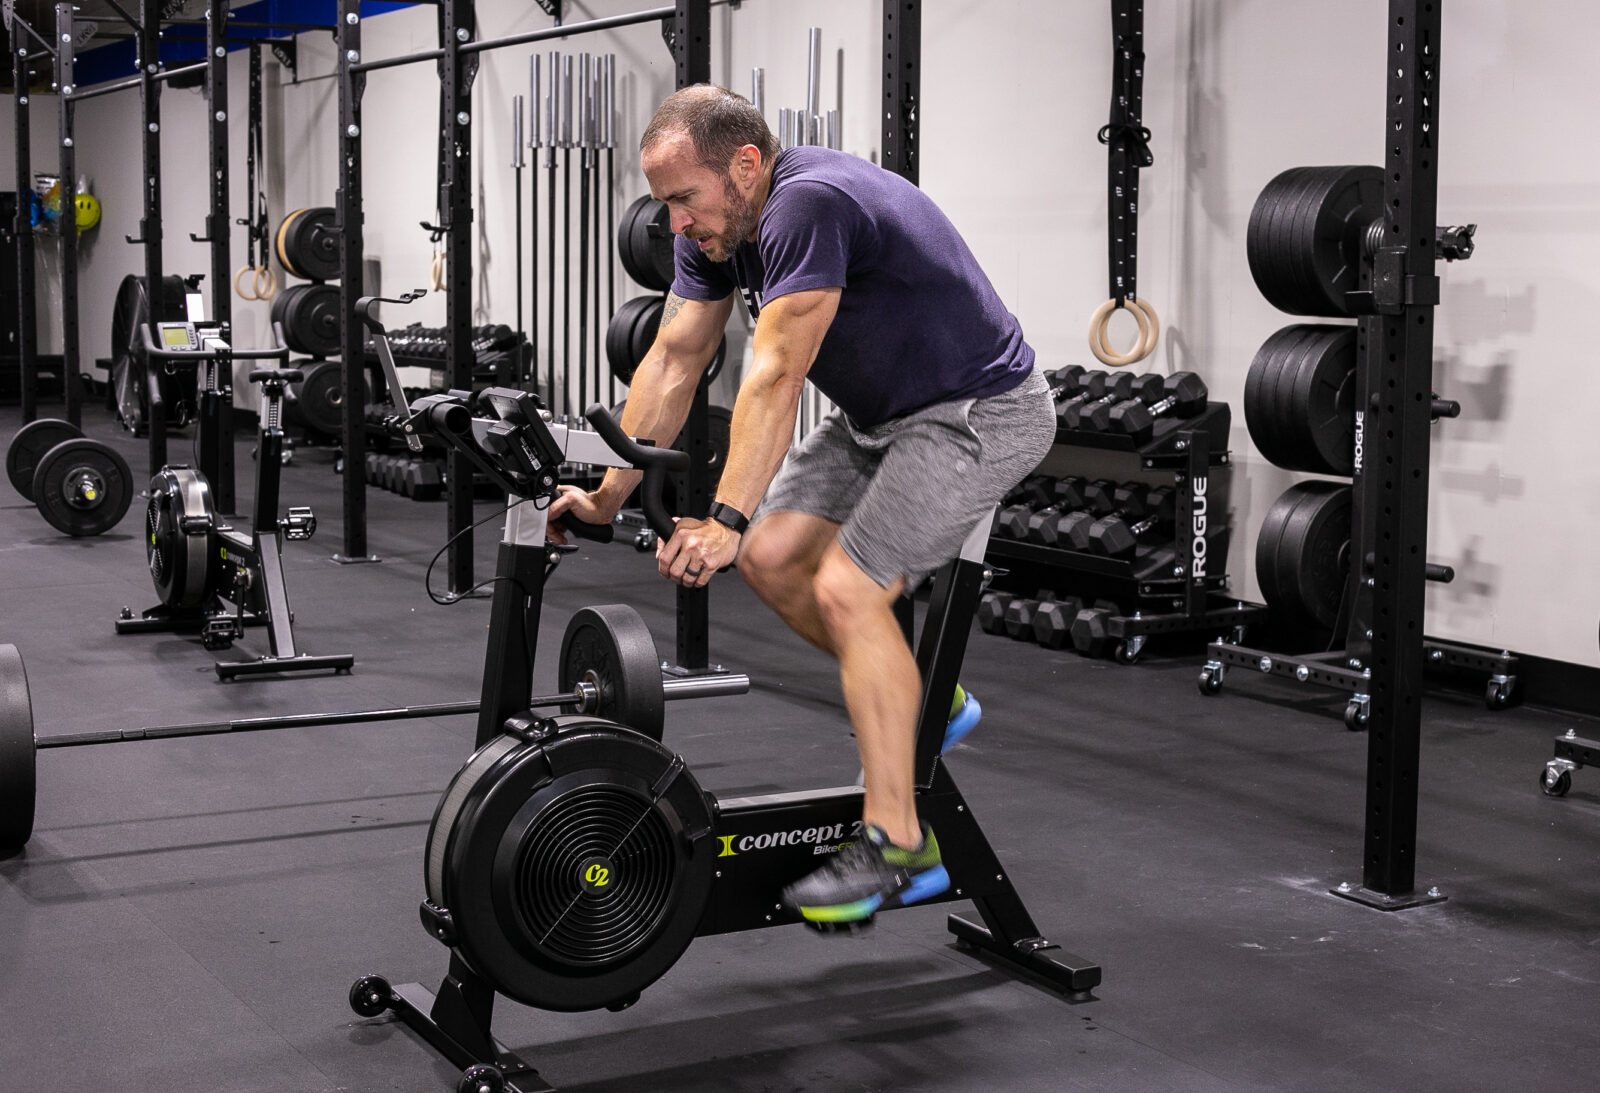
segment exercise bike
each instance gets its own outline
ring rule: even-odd
[[[243,637],[247,625],[266,625],[270,652],[252,660],[214,662],[220,679],[313,670],[349,671],[354,663],[353,654],[309,655],[297,649],[282,562],[283,542],[310,540],[317,524],[310,507],[291,507],[281,520],[277,514],[284,439],[281,420],[285,390],[303,374],[292,368],[256,368],[248,376],[262,387],[252,527],[248,534],[224,522],[217,512],[207,475],[185,465],[165,465],[151,477],[146,515],[146,558],[160,603],[136,617],[125,606],[116,622],[117,634],[197,631],[206,650],[222,650]],[[148,325],[139,326],[137,337],[148,359],[199,365],[202,411],[222,412],[221,376],[231,376],[233,359],[287,361],[288,350],[278,329],[276,350],[236,350],[228,344],[223,326],[161,321],[155,340]],[[218,429],[202,414],[200,425],[201,466],[217,466],[220,460]]]
[[[430,395],[413,403],[399,428],[412,441],[425,430],[463,453],[509,492],[512,502],[498,559],[475,751],[446,788],[427,835],[421,924],[449,950],[449,968],[437,991],[368,974],[352,984],[348,999],[356,1013],[371,1018],[390,1011],[464,1072],[456,1088],[464,1093],[551,1090],[530,1064],[493,1038],[490,1025],[496,996],[553,1011],[627,1008],[676,961],[695,937],[801,922],[779,899],[782,888],[861,835],[862,789],[857,786],[719,799],[703,791],[686,763],[661,744],[659,663],[648,633],[617,606],[579,611],[563,638],[559,674],[566,689],[573,650],[588,647],[586,674],[600,691],[633,696],[608,705],[612,718],[539,712],[561,699],[529,699],[543,585],[560,552],[545,540],[546,512],[562,462],[641,468],[643,509],[652,528],[663,537],[673,530],[660,496],[665,475],[686,465],[687,455],[630,440],[599,405],[587,411],[592,433],[552,423],[534,394],[508,389]],[[924,683],[916,749],[919,813],[937,830],[951,877],[950,890],[931,901],[972,900],[982,924],[952,914],[947,923],[958,944],[1073,997],[1085,997],[1101,980],[1100,967],[1043,939],[939,756],[945,722],[982,581],[987,515],[937,579],[916,655]],[[562,518],[566,530],[603,540],[611,531]],[[405,405],[388,361],[384,361],[397,407]],[[384,360],[382,329],[369,319]],[[685,683],[714,688],[715,679]]]

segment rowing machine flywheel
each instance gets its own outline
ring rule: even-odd
[[[146,542],[148,566],[161,603],[170,607],[197,606],[210,593],[211,578],[217,560],[212,545],[218,521],[208,484],[204,476],[185,466],[166,466],[150,480],[146,517]]]
[[[705,908],[713,875],[713,819],[707,798],[682,760],[642,733],[586,715],[531,721],[531,730],[496,737],[473,755],[448,786],[430,828],[425,856],[427,901],[422,905],[422,923],[501,993],[528,1006],[567,1012],[628,1005],[675,962],[693,938]]]

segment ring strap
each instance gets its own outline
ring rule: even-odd
[[[1109,297],[1119,303],[1136,296],[1137,248],[1138,170],[1154,163],[1149,146],[1150,131],[1141,125],[1143,64],[1142,0],[1112,0],[1113,60],[1113,83],[1108,124],[1099,130],[1098,139],[1108,146],[1108,211]]]

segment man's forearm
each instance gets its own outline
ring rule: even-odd
[[[624,433],[632,437],[648,440],[660,447],[670,446],[677,438],[687,418],[695,390],[695,381],[670,366],[665,354],[653,351],[641,362],[632,379],[620,425]],[[612,467],[607,470],[598,492],[619,508],[643,477],[639,471]]]
[[[747,517],[752,515],[776,473],[792,441],[800,395],[804,387],[803,370],[798,374],[759,360],[750,377],[742,384],[735,404],[728,456],[716,493],[716,499],[737,509]]]

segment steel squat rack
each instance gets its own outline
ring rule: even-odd
[[[436,64],[441,82],[443,123],[449,128],[441,142],[441,228],[446,244],[446,385],[458,389],[470,388],[472,359],[472,91],[481,53],[658,21],[675,61],[677,88],[710,81],[710,0],[677,0],[673,4],[496,38],[475,40],[476,16],[474,0],[442,0],[440,47],[390,58],[366,60],[362,53],[362,8],[360,0],[339,0],[337,18],[339,177],[335,221],[340,260],[342,397],[346,468],[365,465],[363,375],[348,363],[362,361],[365,351],[363,327],[355,315],[355,303],[364,293],[362,264],[363,246],[362,102],[369,73],[427,62]],[[463,455],[452,450],[447,465],[446,510],[451,538],[446,561],[448,588],[459,593],[472,587],[472,466]],[[708,668],[709,596],[706,588],[678,589],[677,664],[686,671]],[[357,563],[376,560],[367,543],[365,483],[359,473],[346,473],[343,484],[343,539],[337,561]],[[711,502],[709,477],[703,457],[691,461],[684,512],[705,512]],[[696,394],[686,433],[691,454],[705,452],[709,443],[706,392]],[[558,6],[541,2],[546,11],[559,18]]]
[[[53,60],[53,85],[58,94],[58,172],[64,230],[60,232],[63,384],[67,420],[79,426],[82,402],[78,291],[78,239],[71,220],[76,195],[75,105],[82,101],[136,88],[140,97],[142,206],[139,235],[126,237],[129,244],[143,246],[146,291],[156,300],[164,273],[162,244],[160,98],[163,82],[202,71],[208,123],[209,201],[203,236],[190,232],[191,240],[210,245],[211,318],[227,324],[232,319],[228,138],[228,45],[257,41],[272,31],[333,30],[308,24],[233,21],[228,0],[210,0],[204,21],[204,60],[167,68],[159,60],[164,27],[159,2],[139,0],[137,19],[114,0],[106,2],[132,31],[137,73],[131,77],[82,88],[76,85],[75,65],[80,27],[71,3],[56,4],[54,40],[42,36],[7,3],[14,79],[18,263],[18,347],[23,423],[37,417],[37,347],[34,243],[25,196],[32,188],[29,97],[31,62],[47,54]],[[231,415],[226,404],[219,420],[212,487],[221,512],[236,507]],[[163,402],[152,394],[148,424],[149,460],[152,471],[168,462]],[[167,21],[166,27],[195,26],[191,21]]]

